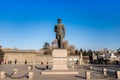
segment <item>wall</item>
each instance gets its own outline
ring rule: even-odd
[[[4,58],[4,63],[8,64],[9,61],[12,61],[12,64],[15,64],[15,60],[17,60],[17,64],[25,64],[25,60],[27,60],[27,64],[34,64],[32,63],[38,64],[42,64],[40,63],[46,64],[48,61],[51,65],[53,61],[52,55],[43,55],[42,53],[34,51],[28,50],[4,50],[3,53],[4,51],[4,55],[3,60]],[[68,56],[68,62],[76,62],[74,61],[79,60],[79,56]]]
[[[4,63],[8,64],[9,60],[10,62],[11,60],[13,65],[16,59],[17,61],[17,63],[22,64],[24,64],[26,59],[27,63],[33,63],[35,58],[35,52],[33,51],[29,51],[15,50],[9,50],[7,51],[3,51],[4,53]]]

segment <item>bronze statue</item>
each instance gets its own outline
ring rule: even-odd
[[[58,44],[58,48],[63,48],[62,41],[65,36],[65,29],[63,24],[61,24],[61,20],[62,21],[59,17],[58,19],[58,23],[59,24],[55,25],[54,31],[56,32],[56,37]]]

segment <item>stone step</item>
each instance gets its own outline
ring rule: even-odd
[[[43,74],[79,74],[79,72],[78,71],[74,71],[64,70],[47,70],[49,71],[44,71],[40,73]]]

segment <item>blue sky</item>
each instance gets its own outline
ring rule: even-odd
[[[48,41],[50,44],[55,38],[55,34],[53,30],[54,29],[54,25],[57,24],[57,18],[62,18],[62,22],[65,26],[66,30],[66,35],[65,40],[68,40],[70,44],[74,45],[78,49],[82,48],[85,49],[91,49],[96,50],[106,48],[113,50],[115,50],[119,47],[120,47],[120,19],[120,1],[118,0],[0,0],[0,44],[4,47],[8,47],[12,48],[16,47],[20,49],[38,49],[42,48],[44,42]]]

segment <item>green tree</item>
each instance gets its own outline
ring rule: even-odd
[[[79,50],[75,50],[75,55],[79,55]]]
[[[83,56],[87,56],[87,51],[85,49],[83,52]]]
[[[79,53],[83,53],[83,49],[81,48],[79,52]]]
[[[93,53],[91,49],[90,48],[87,52],[87,56],[92,56],[92,52]]]
[[[43,46],[44,54],[46,55],[50,54],[50,44],[46,41]]]
[[[120,48],[119,49],[118,47],[117,52],[120,53]]]
[[[90,48],[87,52],[87,56],[89,56],[89,59],[90,63],[93,63],[93,53],[91,49]]]

